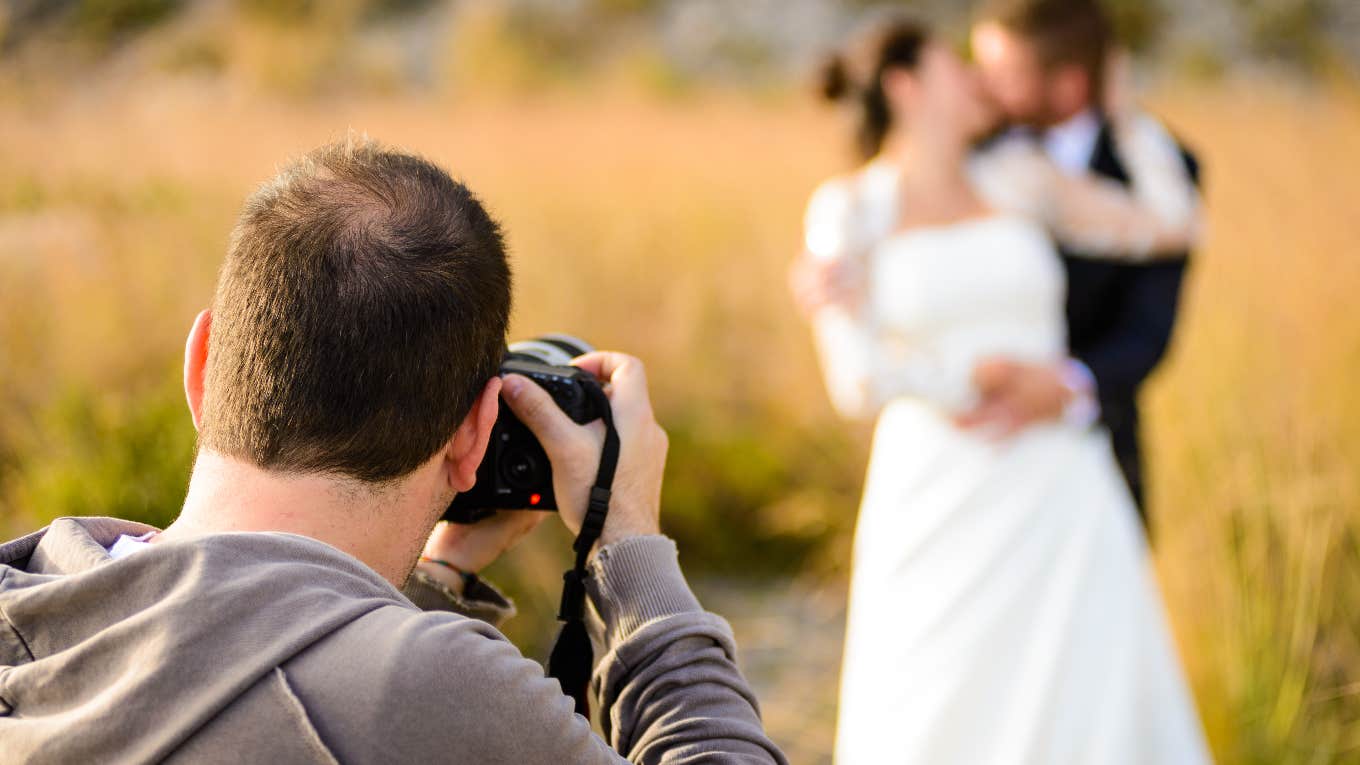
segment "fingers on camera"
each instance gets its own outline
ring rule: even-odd
[[[516,416],[542,441],[553,441],[568,437],[574,425],[566,414],[556,404],[549,393],[527,378],[516,374],[505,375],[503,383],[503,393],[509,406]]]
[[[608,388],[612,405],[617,415],[631,407],[650,406],[644,362],[633,356],[617,352],[597,351],[579,357],[571,362],[576,366],[592,374],[597,378],[610,384]]]
[[[594,351],[578,357],[572,361],[573,365],[590,373],[602,381],[612,381],[616,373],[630,362],[641,367],[641,362],[633,357],[621,353],[609,351]]]

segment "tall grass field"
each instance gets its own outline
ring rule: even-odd
[[[817,181],[846,167],[846,141],[836,118],[792,94],[742,96],[720,92],[649,96],[618,89],[519,98],[369,97],[320,101],[249,97],[213,84],[156,80],[73,91],[18,89],[0,99],[0,527],[10,538],[63,514],[97,513],[169,522],[181,499],[195,440],[176,377],[184,338],[195,313],[207,304],[235,214],[245,195],[287,158],[353,129],[431,157],[469,184],[507,227],[516,277],[515,337],[561,329],[641,356],[649,366],[658,412],[673,437],[663,516],[695,578],[758,593],[816,591],[825,597],[805,610],[834,614],[841,604],[868,432],[836,420],[825,400],[807,332],[785,292],[785,268],[799,249],[802,206]],[[1360,94],[1346,85],[1295,88],[1232,82],[1156,92],[1149,105],[1201,154],[1205,167],[1210,238],[1194,260],[1172,353],[1145,392],[1155,568],[1216,757],[1223,763],[1360,763],[1360,179]],[[771,676],[815,672],[797,685],[770,681],[762,703],[775,735],[799,762],[827,761],[834,721],[835,662],[798,662],[800,647],[826,643],[804,619],[788,619],[756,636],[740,599],[724,598],[742,642],[775,641],[788,659]],[[543,534],[497,567],[527,613],[509,633],[532,654],[543,651],[566,544],[545,526]]]

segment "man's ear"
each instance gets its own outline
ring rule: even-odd
[[[451,439],[446,455],[451,487],[457,492],[466,492],[475,484],[477,471],[486,452],[492,430],[499,412],[499,399],[502,382],[498,376],[488,382]]]
[[[184,366],[184,388],[193,423],[196,429],[201,429],[201,421],[205,374],[212,317],[210,310],[206,309],[198,314],[192,326],[186,342]]]

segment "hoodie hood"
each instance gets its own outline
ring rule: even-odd
[[[0,735],[7,760],[72,762],[161,760],[273,669],[342,626],[379,607],[410,603],[392,586],[359,561],[317,540],[285,533],[232,533],[158,544],[115,561],[105,550],[122,534],[141,535],[154,528],[112,518],[62,518],[45,529],[0,546]]]

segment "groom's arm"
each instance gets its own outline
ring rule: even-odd
[[[1096,340],[1087,342],[1075,358],[1090,376],[1090,380],[1073,364],[1028,364],[1005,358],[983,359],[975,369],[974,381],[980,392],[980,402],[973,408],[954,417],[957,425],[973,428],[993,427],[1000,436],[1016,432],[1034,422],[1066,418],[1085,425],[1101,414],[1088,400],[1093,394],[1097,402],[1131,397],[1164,356],[1174,328],[1188,254],[1183,255],[1149,264],[1110,266],[1121,270],[1117,289],[1105,298],[1115,303],[1116,319]],[[1197,188],[1200,184],[1200,169],[1196,158],[1182,147],[1186,168]]]
[[[975,406],[954,416],[955,425],[967,428],[983,428],[996,437],[1008,437],[1037,422],[1061,419],[1086,427],[1107,410],[1094,402],[1118,401],[1121,394],[1131,394],[1162,358],[1171,336],[1185,264],[1183,259],[1149,266],[1127,267],[1138,271],[1126,274],[1117,324],[1075,358],[1095,379],[1089,380],[1069,362],[1056,364],[1024,362],[1005,357],[982,358],[974,368],[973,382],[980,398]]]
[[[1092,372],[1098,397],[1102,399],[1131,398],[1162,359],[1169,345],[1178,311],[1181,291],[1189,253],[1151,264],[1123,266],[1120,276],[1120,288],[1115,298],[1118,302],[1116,322],[1093,343],[1088,343],[1076,357]],[[1194,154],[1182,147],[1181,152],[1187,171],[1196,187],[1201,186],[1200,165]]]
[[[1119,293],[1118,317],[1114,325],[1095,342],[1082,349],[1076,356],[1092,373],[1098,398],[1130,398],[1162,359],[1169,344],[1178,310],[1186,263],[1184,258],[1152,264],[1126,267],[1126,273],[1121,274],[1122,288]]]

